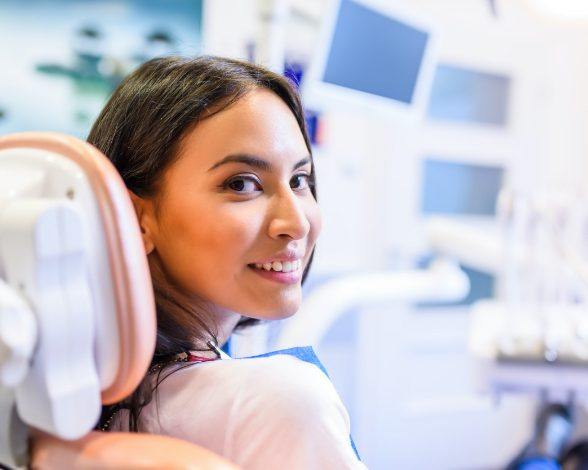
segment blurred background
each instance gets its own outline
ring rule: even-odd
[[[569,246],[582,262],[587,244],[586,184],[588,175],[588,5],[584,1],[562,0],[45,0],[0,0],[0,134],[29,130],[54,130],[84,138],[104,103],[120,79],[148,58],[170,54],[215,54],[254,61],[289,76],[301,89],[314,148],[320,201],[325,221],[301,317],[268,326],[241,342],[243,351],[307,342],[315,345],[350,413],[353,434],[362,457],[370,469],[473,469],[504,468],[534,436],[537,412],[561,379],[557,374],[528,391],[517,380],[497,386],[491,379],[479,379],[481,365],[472,342],[472,316],[477,306],[501,302],[545,311],[545,305],[583,309],[587,283],[568,275],[557,247],[575,226]],[[582,410],[575,417],[573,435],[582,438]],[[582,392],[569,386],[564,401]],[[530,380],[539,375],[526,367]]]

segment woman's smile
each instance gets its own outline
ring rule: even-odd
[[[262,265],[259,267],[252,265],[247,266],[255,273],[265,279],[279,283],[288,285],[300,283],[303,272],[301,268],[301,263],[296,263],[296,268],[286,271],[281,271],[281,263],[275,261],[275,263],[279,264],[278,269],[271,268],[267,269]]]

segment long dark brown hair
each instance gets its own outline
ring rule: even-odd
[[[153,59],[145,63],[121,82],[92,127],[87,140],[108,157],[121,175],[128,189],[140,197],[153,198],[156,206],[163,173],[177,159],[182,138],[199,122],[229,107],[252,90],[264,88],[272,91],[287,104],[297,121],[310,154],[311,148],[305,124],[304,113],[296,88],[284,77],[251,63],[213,56],[203,56],[196,58],[169,57]],[[148,257],[155,297],[157,317],[157,340],[151,367],[160,370],[155,386],[147,376],[134,393],[122,402],[104,408],[99,426],[120,409],[129,410],[129,430],[138,433],[140,410],[151,401],[154,392],[161,381],[161,373],[177,354],[191,350],[197,350],[211,341],[217,343],[217,324],[203,301],[200,305],[170,279],[155,250]],[[256,320],[244,318],[239,322],[239,328],[251,324]],[[311,266],[309,261],[302,278],[303,283]],[[311,191],[316,200],[316,190],[313,185]]]

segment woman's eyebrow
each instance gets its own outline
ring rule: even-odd
[[[208,169],[209,172],[225,164],[234,163],[242,163],[258,169],[262,171],[271,172],[273,169],[273,165],[269,162],[256,156],[248,154],[233,154],[225,157]],[[310,157],[305,157],[293,166],[293,171],[311,162]]]

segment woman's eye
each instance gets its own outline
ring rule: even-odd
[[[294,175],[290,181],[290,185],[292,189],[303,190],[309,188],[312,184],[311,180],[311,176],[307,174],[297,174],[299,175]]]
[[[237,177],[228,181],[225,186],[232,191],[244,194],[252,193],[261,190],[260,184],[255,179],[246,177]]]

